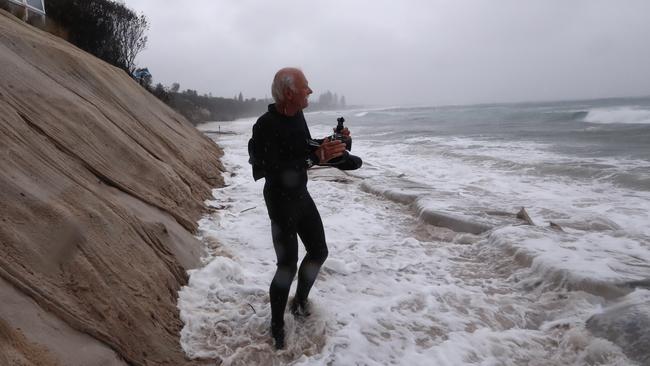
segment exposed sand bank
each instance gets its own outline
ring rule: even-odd
[[[5,12],[0,10],[0,216],[0,343],[0,364],[88,364],[87,360],[106,360],[107,364],[140,364],[173,365],[189,364],[177,343],[181,326],[176,307],[177,289],[187,281],[186,270],[199,264],[201,246],[191,234],[212,186],[221,185],[221,150],[180,116],[140,87],[125,73],[59,39],[27,25]]]

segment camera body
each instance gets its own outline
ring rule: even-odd
[[[340,118],[337,118],[337,125],[336,129],[335,129],[337,133],[341,133],[344,128],[343,124],[345,121],[346,120],[342,117],[338,117]]]
[[[347,136],[342,134],[342,132],[344,128],[344,124],[345,120],[343,117],[339,117],[338,119],[337,117],[337,125],[334,130],[334,134],[329,137],[330,140],[338,140],[346,144],[346,150],[350,151],[351,149],[351,139]]]
[[[335,158],[325,163],[318,164],[322,166],[332,166],[342,170],[354,170],[359,169],[362,165],[362,159],[349,153],[352,143],[352,139],[348,136],[342,134],[345,120],[342,116],[337,119],[337,125],[334,130],[334,134],[333,134],[327,138],[331,140],[338,140],[346,145],[346,150],[344,151],[342,156]],[[308,142],[310,149],[315,150],[320,146],[320,142],[313,140],[309,140]]]

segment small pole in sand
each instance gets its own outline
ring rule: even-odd
[[[23,3],[23,9],[24,7],[23,17],[22,21],[27,22],[29,19],[29,10],[27,5],[24,1]]]
[[[535,226],[535,225],[530,217],[524,207],[522,207],[520,211],[516,214],[516,218],[517,218],[524,221],[529,225]]]

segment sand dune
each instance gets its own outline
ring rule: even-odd
[[[5,12],[0,11],[0,279],[0,363],[82,365],[99,364],[188,365],[177,340],[181,326],[176,305],[177,290],[186,280],[186,270],[199,264],[201,246],[191,234],[203,209],[203,200],[209,196],[211,187],[221,185],[221,150],[181,117],[140,87],[125,73],[57,38],[27,25]]]

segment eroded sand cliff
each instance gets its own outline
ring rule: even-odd
[[[177,114],[140,87],[123,72],[57,38],[27,25],[5,12],[0,13],[0,364],[134,364],[175,365],[188,364],[177,341],[181,326],[176,305],[177,290],[186,280],[186,270],[199,264],[201,247],[192,234],[211,188],[221,184],[220,149]]]

